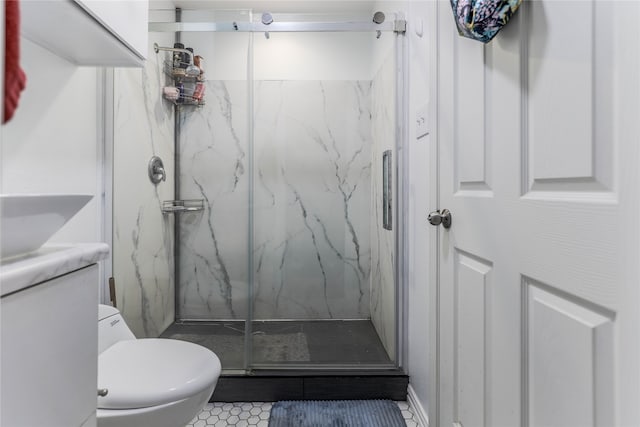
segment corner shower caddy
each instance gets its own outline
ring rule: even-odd
[[[171,78],[174,82],[175,88],[182,84],[184,88],[183,93],[176,99],[168,98],[165,93],[164,98],[177,106],[189,105],[194,106],[201,106],[205,104],[204,97],[204,92],[200,92],[200,96],[196,96],[196,89],[198,84],[203,84],[203,72],[200,71],[199,74],[190,74],[188,71],[192,68],[199,68],[193,65],[193,60],[194,56],[192,52],[186,49],[163,47],[154,42],[154,50],[156,54],[160,51],[180,52],[189,55],[190,59],[188,63],[184,62],[180,62],[177,68],[173,60],[167,59],[163,61],[163,69],[165,74]]]

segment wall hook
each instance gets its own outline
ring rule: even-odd
[[[418,37],[422,38],[424,33],[424,24],[422,19],[420,19],[416,21],[416,25],[415,32]]]

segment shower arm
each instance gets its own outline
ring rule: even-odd
[[[189,56],[191,61],[189,62],[193,64],[193,58],[194,54],[190,51],[186,49],[177,48],[163,47],[159,46],[156,42],[153,46],[156,54],[160,51],[167,51],[176,52],[187,53]]]

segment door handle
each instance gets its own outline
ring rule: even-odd
[[[447,209],[442,209],[442,211],[438,210],[431,212],[428,216],[428,222],[432,225],[436,226],[441,224],[446,229],[450,229],[452,222],[452,217],[451,212]]]

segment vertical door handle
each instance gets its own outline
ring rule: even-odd
[[[383,187],[383,201],[382,210],[383,228],[387,230],[392,230],[392,199],[393,195],[392,178],[392,173],[393,169],[392,164],[392,150],[387,150],[383,152],[383,162],[382,167],[383,175],[382,179]]]

